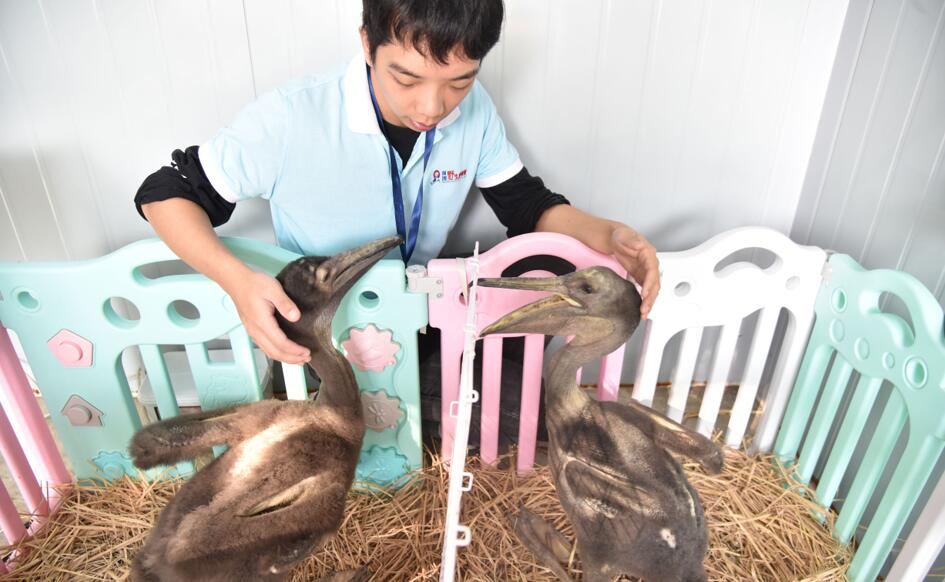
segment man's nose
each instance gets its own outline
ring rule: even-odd
[[[430,87],[421,97],[418,104],[418,111],[424,118],[419,122],[434,122],[440,119],[445,113],[446,109],[441,89],[434,87]]]

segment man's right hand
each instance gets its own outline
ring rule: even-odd
[[[290,340],[279,326],[274,315],[276,309],[287,320],[295,322],[300,316],[300,312],[276,279],[264,273],[252,272],[233,288],[227,290],[236,305],[240,318],[249,334],[260,348],[272,359],[291,364],[303,364],[310,360],[310,351]]]
[[[193,201],[183,198],[171,198],[142,205],[142,211],[157,233],[174,252],[189,265],[220,285],[232,298],[246,330],[256,343],[270,358],[292,364],[300,364],[310,361],[309,350],[291,341],[280,328],[274,316],[276,308],[287,320],[296,321],[301,313],[276,279],[266,274],[253,271],[232,254],[217,236],[204,209]]]

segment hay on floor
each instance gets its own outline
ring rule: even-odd
[[[705,563],[711,580],[842,581],[851,551],[833,540],[827,528],[811,517],[817,507],[796,488],[785,488],[781,473],[768,457],[750,458],[740,452],[728,451],[725,471],[716,477],[702,473],[694,463],[685,467],[702,499],[710,529],[710,549]],[[125,478],[106,486],[79,486],[71,493],[54,519],[35,538],[20,544],[26,552],[13,572],[0,580],[46,581],[124,580],[132,559],[162,507],[180,486],[180,481],[149,483]],[[437,581],[449,476],[438,457],[428,459],[427,468],[414,475],[409,485],[395,492],[377,490],[372,494],[351,494],[345,523],[338,537],[295,570],[293,582],[312,580],[331,572],[370,564],[376,581]],[[462,521],[472,528],[472,544],[459,552],[457,580],[534,581],[555,580],[513,536],[508,522],[522,504],[560,528],[570,538],[572,533],[558,503],[547,467],[538,467],[532,475],[519,477],[507,457],[502,469],[477,468],[473,490],[464,496]],[[580,580],[580,559],[576,555],[568,570]]]

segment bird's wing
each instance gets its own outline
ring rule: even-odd
[[[717,473],[721,470],[724,456],[719,446],[708,438],[687,428],[652,409],[631,400],[628,404],[613,402],[602,402],[601,406],[606,414],[617,417],[635,426],[660,446],[693,459],[700,463],[708,472]]]
[[[559,487],[559,496],[567,497],[567,502],[574,511],[602,524],[609,522],[628,520],[632,523],[642,519],[652,518],[662,514],[656,495],[642,487],[633,483],[625,476],[617,474],[605,468],[593,465],[581,459],[571,458],[565,463],[563,471],[564,491]]]
[[[215,445],[228,444],[232,446],[240,442],[249,434],[254,434],[270,424],[279,404],[272,399],[244,405],[174,417],[144,427],[133,436],[129,448],[136,466],[145,469],[160,465],[167,465],[181,461],[192,459]]]
[[[198,559],[207,559],[220,554],[237,551],[269,550],[278,545],[277,540],[307,540],[314,542],[333,534],[342,521],[347,490],[343,484],[325,474],[320,474],[302,480],[288,487],[272,488],[276,485],[255,487],[245,486],[244,493],[228,502],[216,499],[208,505],[199,507],[182,519],[176,534],[169,543],[167,555],[170,562],[177,563]],[[286,541],[286,551],[291,554],[297,554],[308,549]]]

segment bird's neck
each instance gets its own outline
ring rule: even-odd
[[[317,373],[321,381],[316,403],[321,406],[328,406],[342,410],[353,420],[363,420],[360,396],[360,392],[350,364],[344,357],[333,345],[330,336],[326,338],[316,338],[316,349],[312,350],[311,364]]]
[[[593,346],[578,346],[571,344],[567,344],[556,352],[552,357],[546,372],[546,412],[549,422],[554,423],[579,415],[591,400],[589,396],[577,386],[577,371],[585,365],[601,356]]]

